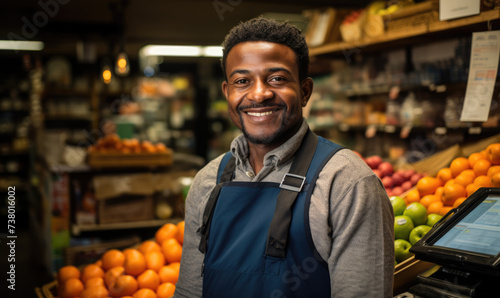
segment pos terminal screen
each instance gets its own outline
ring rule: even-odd
[[[482,202],[461,220],[452,227],[449,231],[436,241],[432,245],[494,256],[500,253],[500,194],[489,194]]]

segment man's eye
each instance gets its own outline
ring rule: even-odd
[[[248,80],[246,79],[239,79],[235,81],[235,84],[244,84],[248,82]]]
[[[279,77],[274,77],[269,80],[271,81],[278,82],[285,81],[285,78]]]

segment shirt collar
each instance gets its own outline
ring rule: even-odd
[[[266,154],[264,158],[264,167],[268,167],[271,166],[277,169],[281,168],[283,164],[287,163],[293,156],[298,149],[303,139],[309,128],[306,120],[303,118],[303,122],[298,132],[289,139],[282,145]],[[236,165],[239,166],[244,165],[248,162],[249,156],[249,152],[247,140],[242,133],[232,141],[230,149],[236,160]]]

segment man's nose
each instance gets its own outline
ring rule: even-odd
[[[262,102],[273,97],[273,92],[267,82],[261,80],[257,80],[253,85],[248,95],[248,99],[257,102]]]

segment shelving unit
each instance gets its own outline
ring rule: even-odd
[[[310,56],[318,56],[328,54],[339,54],[349,50],[362,48],[365,49],[372,47],[373,48],[393,42],[400,42],[406,40],[408,44],[417,42],[414,40],[408,40],[417,37],[427,37],[437,33],[444,33],[447,31],[458,29],[465,30],[468,26],[500,20],[500,8],[483,12],[479,15],[470,17],[447,21],[440,21],[428,24],[423,24],[402,30],[396,30],[387,32],[380,36],[369,38],[364,38],[361,40],[353,42],[339,42],[327,44],[309,49]]]

